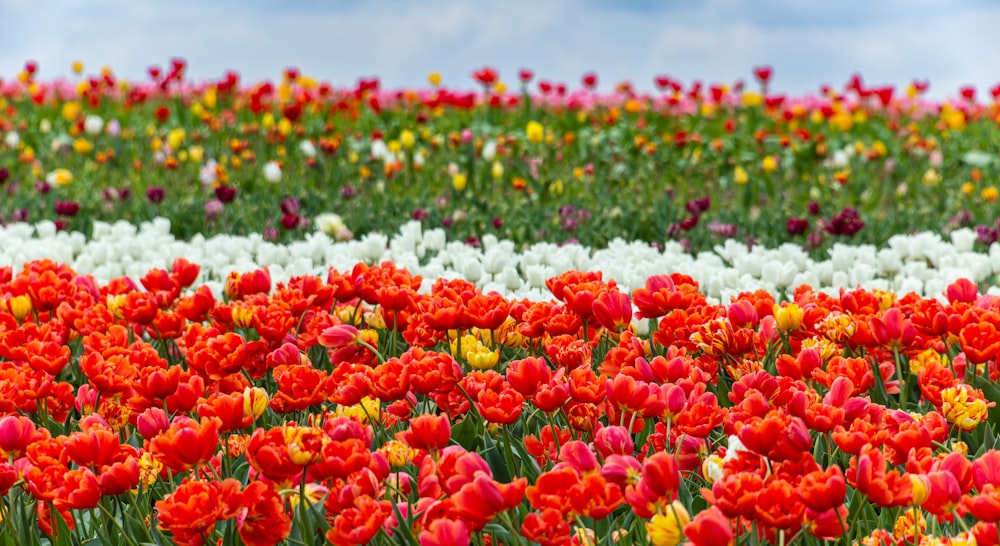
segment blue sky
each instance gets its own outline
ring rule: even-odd
[[[245,82],[279,78],[283,68],[294,65],[307,74],[336,85],[353,85],[359,77],[379,76],[386,87],[423,86],[432,70],[442,74],[445,85],[473,89],[470,73],[485,64],[497,68],[503,80],[515,85],[518,68],[530,68],[541,78],[577,86],[584,71],[597,71],[601,90],[610,90],[618,81],[629,80],[639,89],[651,90],[654,75],[667,74],[684,82],[731,83],[739,79],[752,80],[752,67],[768,63],[774,67],[773,91],[795,94],[814,92],[824,83],[839,87],[856,71],[869,83],[905,85],[915,78],[930,80],[932,98],[954,97],[962,84],[976,85],[981,100],[1000,78],[1000,42],[992,38],[1000,24],[1000,2],[928,0],[825,1],[821,0],[506,0],[482,1],[436,0],[378,0],[288,1],[240,0],[149,2],[130,0],[0,0],[0,78],[12,78],[29,58],[38,61],[43,79],[69,75],[70,62],[79,58],[91,74],[106,65],[127,79],[143,79],[148,65],[166,65],[175,55],[189,60],[189,75],[198,80],[219,78],[228,68],[239,71]]]

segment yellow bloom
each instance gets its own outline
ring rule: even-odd
[[[307,466],[322,461],[321,449],[330,440],[320,428],[292,425],[286,425],[283,430],[284,439],[289,460],[299,466]]]
[[[86,154],[92,151],[94,147],[93,143],[88,140],[84,138],[75,139],[72,146],[74,151],[79,154]]]
[[[71,68],[73,73],[78,75],[82,73],[84,69],[84,65],[82,61],[78,60],[72,61]]]
[[[494,88],[495,92],[499,94],[503,94],[506,90],[506,84],[500,81],[499,81],[495,83]]]
[[[753,107],[759,107],[762,103],[762,97],[759,93],[745,92],[742,97],[742,101],[744,106]]]
[[[956,386],[941,391],[942,405],[941,412],[947,421],[964,431],[973,431],[985,419],[989,408],[995,406],[995,402],[986,402],[982,391],[974,389],[968,384],[960,384]]]
[[[994,186],[990,186],[981,190],[981,196],[983,200],[992,203],[996,202],[1000,195],[1000,191]]]
[[[50,172],[47,177],[46,181],[56,186],[65,186],[71,183],[73,179],[73,174],[68,170],[64,168],[59,168]]]
[[[391,467],[396,468],[402,467],[410,462],[418,452],[400,441],[396,440],[390,440],[383,445],[379,450],[385,455]]]
[[[499,350],[492,350],[482,345],[477,345],[474,351],[466,352],[466,358],[470,366],[475,369],[482,370],[494,368],[497,364],[499,360]]]
[[[148,487],[155,484],[163,467],[162,462],[155,458],[150,451],[144,451],[139,457],[138,461],[140,472],[140,479],[144,485]]]
[[[544,127],[539,123],[535,121],[529,121],[526,128],[526,136],[529,142],[535,144],[539,144],[543,141],[545,134]]]
[[[11,296],[6,302],[6,306],[12,315],[19,321],[23,320],[32,310],[32,306],[30,298],[28,295],[21,295],[19,296]]]
[[[675,546],[680,543],[683,538],[682,530],[684,526],[690,522],[690,516],[682,504],[675,500],[666,509],[666,513],[657,513],[650,521],[645,523],[651,544],[655,546]]]
[[[293,93],[293,89],[291,85],[286,81],[277,86],[277,95],[281,103],[287,104],[291,100]]]
[[[743,185],[747,184],[748,180],[748,174],[746,170],[741,166],[735,166],[733,178],[735,183],[739,185]]]
[[[177,150],[186,138],[186,133],[184,129],[176,128],[171,130],[168,134],[166,141],[171,150]]]
[[[460,192],[464,190],[467,183],[467,176],[461,173],[458,173],[452,176],[452,185],[455,190]]]
[[[963,129],[966,123],[966,118],[964,112],[951,106],[949,103],[943,103],[941,109],[941,118],[950,129],[955,130],[959,130]]]
[[[921,511],[916,509],[911,509],[904,512],[898,517],[894,525],[893,536],[899,539],[909,540],[926,534],[927,523]]]
[[[210,109],[214,109],[217,103],[217,90],[215,86],[209,86],[205,91],[203,95],[202,101],[204,104],[204,106]]]
[[[191,146],[188,150],[189,157],[192,162],[199,163],[202,161],[204,154],[204,149],[200,146]]]
[[[126,297],[123,295],[108,295],[105,304],[110,313],[117,319],[123,319],[123,309],[122,309],[126,302]]]
[[[850,114],[843,111],[841,111],[830,117],[829,123],[833,128],[843,132],[850,130],[853,126],[854,122]]]
[[[381,414],[381,408],[378,400],[374,400],[368,397],[364,397],[360,403],[352,406],[338,406],[335,412],[335,415],[353,418],[363,423],[367,423],[370,418],[379,419]]]
[[[961,187],[961,192],[966,195],[970,195],[974,192],[975,188],[974,184],[970,182],[965,182]]]
[[[796,331],[801,327],[804,316],[804,311],[797,303],[789,303],[781,307],[775,305],[774,310],[774,314],[777,324],[782,330],[789,331]]]
[[[942,179],[941,175],[934,169],[932,168],[926,171],[923,176],[922,179],[923,184],[927,186],[936,186]]]
[[[777,161],[774,157],[769,155],[764,158],[762,162],[762,168],[765,172],[770,173],[774,172],[778,167]]]
[[[439,86],[442,80],[441,74],[437,72],[433,72],[428,75],[428,81],[430,85],[435,87]]]
[[[81,112],[81,107],[80,103],[74,101],[70,101],[63,104],[63,106],[61,110],[61,114],[64,119],[71,122],[76,120]]]
[[[289,135],[292,129],[292,125],[290,121],[286,118],[282,117],[278,124],[278,131],[281,135],[285,136]]]
[[[913,493],[913,497],[910,503],[911,506],[920,506],[928,499],[930,492],[930,482],[928,478],[925,474],[911,474],[908,475],[911,482],[911,489]]]
[[[325,486],[314,482],[310,482],[305,485],[305,496],[309,505],[314,505],[322,501],[325,496],[329,493],[329,489]],[[301,500],[298,488],[287,494],[286,498],[292,510],[296,510]]]
[[[400,134],[399,141],[403,147],[408,150],[413,148],[415,144],[415,136],[413,132],[405,128]]]
[[[251,387],[247,386],[243,392],[244,402],[244,409],[245,413],[254,417],[255,419],[261,416],[266,410],[268,406],[268,394],[265,389],[258,387]]]

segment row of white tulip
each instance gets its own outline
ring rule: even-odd
[[[302,240],[285,245],[265,241],[260,235],[197,237],[185,242],[170,235],[170,220],[158,218],[137,226],[125,222],[96,224],[90,238],[79,232],[59,232],[51,222],[9,225],[0,229],[0,266],[12,266],[16,272],[28,261],[45,258],[68,264],[79,273],[92,275],[101,283],[126,275],[136,280],[152,268],[168,268],[175,258],[183,257],[202,266],[201,280],[219,294],[230,271],[243,272],[266,266],[276,284],[297,275],[325,275],[330,267],[345,272],[361,261],[370,264],[388,260],[424,278],[423,291],[437,278],[465,278],[486,291],[497,291],[511,298],[550,299],[545,280],[571,269],[603,272],[605,279],[615,279],[624,291],[640,287],[650,275],[679,272],[692,276],[712,302],[726,302],[738,292],[764,288],[780,299],[789,297],[795,287],[806,284],[824,292],[857,287],[940,297],[945,287],[958,278],[968,278],[1000,294],[1000,288],[992,286],[1000,270],[1000,245],[994,244],[985,252],[974,251],[975,233],[967,229],[954,230],[947,239],[933,233],[892,236],[884,246],[836,244],[825,260],[814,260],[797,245],[787,244],[774,248],[756,246],[749,250],[742,242],[728,241],[696,256],[684,252],[680,245],[669,241],[662,252],[646,243],[615,240],[605,248],[540,243],[518,250],[513,242],[485,236],[479,249],[458,241],[448,241],[442,229],[424,230],[419,222],[406,223],[396,235],[368,234],[357,240],[338,242],[319,231]]]

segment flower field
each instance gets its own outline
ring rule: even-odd
[[[375,78],[343,90],[288,69],[278,83],[245,84],[233,73],[213,82],[189,82],[180,59],[139,83],[121,81],[109,69],[70,81],[44,81],[34,63],[0,84],[0,214],[0,494],[0,544],[492,544],[514,545],[1000,544],[1000,289],[1000,233],[994,209],[1000,181],[1000,86],[984,104],[970,87],[952,101],[929,102],[922,81],[900,93],[856,79],[814,97],[790,98],[768,93],[769,70],[756,69],[753,84],[702,85],[657,78],[655,93],[639,93],[627,82],[599,95],[593,72],[575,89],[522,72],[512,89],[487,67],[473,72],[474,92],[451,89],[431,74],[427,89],[388,91]]]

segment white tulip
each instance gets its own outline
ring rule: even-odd
[[[490,162],[494,160],[496,156],[496,142],[493,140],[488,140],[483,146],[481,153],[482,158],[486,161]]]
[[[99,135],[102,131],[104,127],[104,121],[100,116],[93,114],[86,116],[84,123],[84,131],[89,135]]]
[[[264,165],[263,172],[265,180],[271,183],[279,183],[282,178],[282,170],[280,165],[274,161],[269,161]]]
[[[307,158],[313,158],[316,154],[316,150],[315,146],[311,140],[304,140],[300,142],[299,147],[300,152]]]
[[[313,222],[317,230],[329,236],[335,236],[336,232],[341,228],[346,227],[342,219],[339,215],[332,213],[322,213],[314,218]]]

